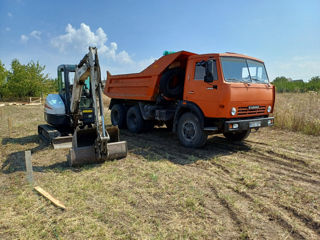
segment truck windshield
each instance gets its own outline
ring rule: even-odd
[[[227,57],[221,57],[222,67],[225,81],[228,82],[240,82],[261,83],[266,84],[269,82],[265,67],[263,63],[256,61],[243,58]]]

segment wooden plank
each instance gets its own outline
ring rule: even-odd
[[[41,186],[37,186],[33,188],[40,194],[49,200],[56,206],[64,210],[66,209],[65,205],[63,203],[56,199],[51,195],[40,187]]]
[[[31,158],[31,151],[25,151],[25,159],[26,169],[27,181],[31,184],[33,184],[34,180],[33,179],[33,172]]]

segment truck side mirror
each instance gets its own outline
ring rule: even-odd
[[[213,69],[214,63],[213,65],[213,60],[208,60],[205,65],[205,71],[204,82],[213,82],[214,78],[213,75],[213,71],[214,73]]]

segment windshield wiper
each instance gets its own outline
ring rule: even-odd
[[[255,81],[260,83],[264,83],[266,84],[269,82],[266,82],[262,79],[259,80],[258,78],[252,78],[251,76],[251,79]]]
[[[228,78],[227,81],[237,82],[241,82],[242,80],[234,78]]]

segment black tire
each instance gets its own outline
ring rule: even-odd
[[[111,110],[111,121],[112,125],[117,126],[118,126],[119,129],[125,129],[126,127],[126,109],[124,105],[120,104],[114,104]]]
[[[145,128],[144,119],[143,119],[138,105],[133,105],[135,106],[130,107],[127,113],[126,121],[127,123],[127,128],[128,128],[130,132],[137,133],[138,133],[142,132]]]
[[[206,143],[207,137],[208,136],[206,132],[201,129],[201,127],[199,119],[195,114],[188,112],[183,114],[180,118],[178,122],[177,132],[179,140],[180,140],[181,144],[187,147],[196,148],[201,147]]]
[[[160,84],[159,89],[160,87],[160,92],[165,96],[171,98],[177,98],[182,97],[183,91],[184,82],[185,72],[182,68],[172,68],[174,69],[170,69],[163,73],[160,80]]]
[[[236,132],[226,132],[222,134],[227,138],[228,141],[242,141],[248,137],[251,132],[250,128],[249,130],[247,130]]]

